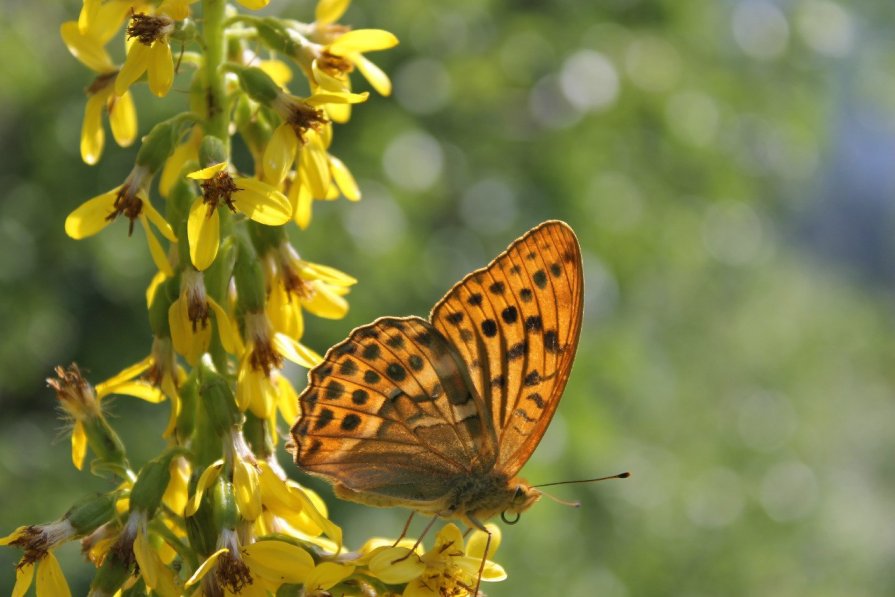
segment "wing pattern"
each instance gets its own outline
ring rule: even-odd
[[[457,284],[434,308],[430,317],[433,324],[453,345],[467,366],[475,389],[482,396],[497,436],[498,453],[496,467],[507,475],[514,476],[535,449],[554,414],[570,372],[581,328],[583,297],[583,277],[579,245],[573,231],[562,222],[549,221],[535,228],[516,241],[487,267],[473,272]]]
[[[495,457],[495,436],[488,431],[484,405],[473,389],[462,362],[443,336],[423,319],[413,318],[383,318],[353,331],[348,339],[328,350],[323,363],[311,371],[308,386],[300,397],[301,417],[292,430],[296,462],[306,471],[340,483],[354,491],[371,492],[420,501],[442,498],[456,477],[481,474],[493,468]]]

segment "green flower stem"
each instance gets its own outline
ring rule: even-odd
[[[221,67],[225,59],[225,43],[224,28],[226,0],[203,0],[203,27],[202,31],[205,50],[205,65],[207,118],[205,128],[206,133],[217,137],[223,141],[229,152],[229,141],[228,128],[229,122],[223,72]]]

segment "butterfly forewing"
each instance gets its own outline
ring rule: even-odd
[[[434,326],[449,340],[465,363],[474,387],[483,400],[497,438],[497,469],[510,476],[515,475],[535,449],[554,413],[569,375],[580,333],[583,299],[583,280],[580,250],[574,232],[562,222],[550,221],[537,227],[516,241],[487,267],[473,272],[456,285],[434,308],[430,318]]]
[[[310,372],[310,383],[300,397],[302,416],[292,431],[296,446],[296,461],[303,469],[360,492],[372,492],[408,500],[433,500],[443,497],[458,476],[480,475],[493,468],[496,456],[495,439],[481,396],[477,394],[460,357],[445,338],[425,320],[414,318],[383,318],[353,331],[348,339],[328,351],[323,363]]]

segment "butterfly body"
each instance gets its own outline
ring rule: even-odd
[[[461,476],[456,479],[452,490],[442,499],[423,501],[387,497],[377,493],[355,491],[341,484],[335,484],[334,489],[335,494],[342,499],[376,507],[407,507],[425,515],[459,519],[470,527],[481,527],[481,522],[501,513],[519,514],[533,505],[540,498],[541,493],[519,478],[509,479],[502,475],[493,473],[483,476]]]
[[[529,508],[542,494],[516,476],[541,439],[555,411],[570,372],[581,327],[583,283],[580,249],[573,231],[563,222],[547,221],[521,237],[486,267],[475,271],[456,284],[433,309],[428,320],[417,317],[382,318],[352,331],[348,338],[328,351],[323,362],[309,373],[309,384],[300,397],[301,416],[292,429],[292,451],[298,467],[333,484],[338,497],[375,507],[403,506],[425,514],[459,519],[480,529],[483,521],[499,513],[517,514]]]

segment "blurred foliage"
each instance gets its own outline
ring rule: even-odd
[[[524,473],[531,482],[568,480],[632,470],[630,481],[552,488],[562,498],[582,500],[578,511],[544,501],[506,531],[498,559],[510,572],[507,582],[485,587],[489,594],[642,595],[887,595],[895,592],[895,542],[888,519],[894,499],[895,339],[893,335],[895,95],[895,4],[881,0],[856,5],[819,0],[538,2],[354,2],[347,20],[395,31],[403,45],[376,60],[395,78],[395,97],[371,99],[333,149],[359,177],[365,196],[359,204],[318,203],[313,226],[294,240],[307,259],[334,265],[361,278],[346,322],[310,321],[306,341],[320,351],[378,315],[424,314],[451,284],[540,220],[560,217],[575,227],[584,249],[587,280],[586,319],[573,375],[557,417]],[[79,2],[8,2],[0,29],[0,137],[3,141],[0,213],[0,388],[4,412],[0,436],[0,534],[22,523],[50,521],[101,481],[73,472],[44,379],[56,363],[79,362],[96,382],[149,352],[143,293],[153,271],[141,240],[120,244],[121,228],[76,244],[61,229],[65,215],[86,198],[115,185],[128,170],[134,151],[109,147],[101,167],[89,168],[78,160],[78,133],[88,75],[67,54],[57,35],[58,23],[77,14]],[[371,534],[395,536],[406,513],[351,506],[328,500],[353,546]],[[165,409],[120,399],[112,406],[118,431],[147,456],[159,448],[134,442],[144,428],[163,429]],[[86,587],[88,570],[73,546],[59,554],[73,587]],[[313,8],[306,2],[273,2],[269,10],[306,19]],[[0,592],[9,592],[15,552],[1,551]],[[122,330],[145,329],[146,345],[122,345]],[[142,124],[159,116],[141,112]]]

